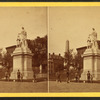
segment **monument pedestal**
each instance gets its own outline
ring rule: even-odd
[[[18,70],[22,73],[23,77],[23,79],[33,79],[32,63],[32,54],[28,47],[23,48],[19,47],[17,47],[13,53],[12,55],[13,57],[13,73],[12,71],[10,79],[17,79],[17,72]]]
[[[86,50],[83,55],[83,72],[81,76],[81,80],[87,80],[87,72],[90,71],[90,74],[93,75],[93,80],[100,80],[100,50],[96,49],[91,49],[93,48],[89,49],[86,49]]]

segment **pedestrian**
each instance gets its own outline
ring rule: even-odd
[[[91,79],[91,83],[93,83],[93,77],[92,73],[90,77]]]
[[[56,82],[58,82],[58,72],[56,72]]]
[[[57,78],[58,82],[61,82],[61,73],[59,71],[58,74]]]
[[[17,80],[20,81],[20,71],[18,69],[17,76]]]
[[[20,76],[22,83],[23,81],[23,74],[21,72]]]
[[[76,82],[78,82],[78,73],[76,71],[75,76]]]
[[[36,75],[34,71],[33,73],[33,81],[35,84],[36,80]]]
[[[6,82],[8,78],[8,72],[6,70],[5,74]]]
[[[88,71],[87,76],[87,80],[89,84],[90,81],[90,71]]]
[[[7,79],[9,82],[10,78],[10,73],[8,71],[7,75]]]
[[[69,71],[67,71],[66,74],[66,82],[69,83]]]
[[[79,74],[76,72],[75,74],[76,82],[79,82]]]

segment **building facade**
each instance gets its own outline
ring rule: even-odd
[[[59,71],[63,70],[64,66],[64,58],[59,54],[60,55],[53,54],[55,53],[51,54],[49,52],[49,62],[48,60],[49,64],[49,74],[53,74],[57,72],[58,71]]]
[[[80,56],[80,58],[79,67],[80,65],[82,69],[83,67],[83,57],[82,56],[87,48],[87,46],[83,46],[85,47],[81,47],[76,49],[77,51],[78,56]],[[97,40],[98,48],[99,50],[100,48],[100,40]]]

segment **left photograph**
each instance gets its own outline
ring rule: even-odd
[[[48,92],[48,78],[47,69],[48,71],[47,62],[47,43],[48,39],[47,22],[47,8],[45,7],[0,7],[0,52],[0,93],[37,93]]]

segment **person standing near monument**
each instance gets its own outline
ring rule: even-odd
[[[23,73],[21,73],[20,76],[21,81],[23,82]]]
[[[34,71],[33,73],[33,81],[35,84],[36,80],[36,75]]]
[[[75,74],[76,82],[79,82],[79,76],[77,72]]]
[[[18,81],[20,81],[20,71],[18,69],[17,76]]]
[[[93,83],[93,77],[92,73],[90,77],[91,79],[91,83]]]
[[[87,74],[87,78],[88,84],[90,81],[90,75],[91,77],[90,72],[89,70]]]

